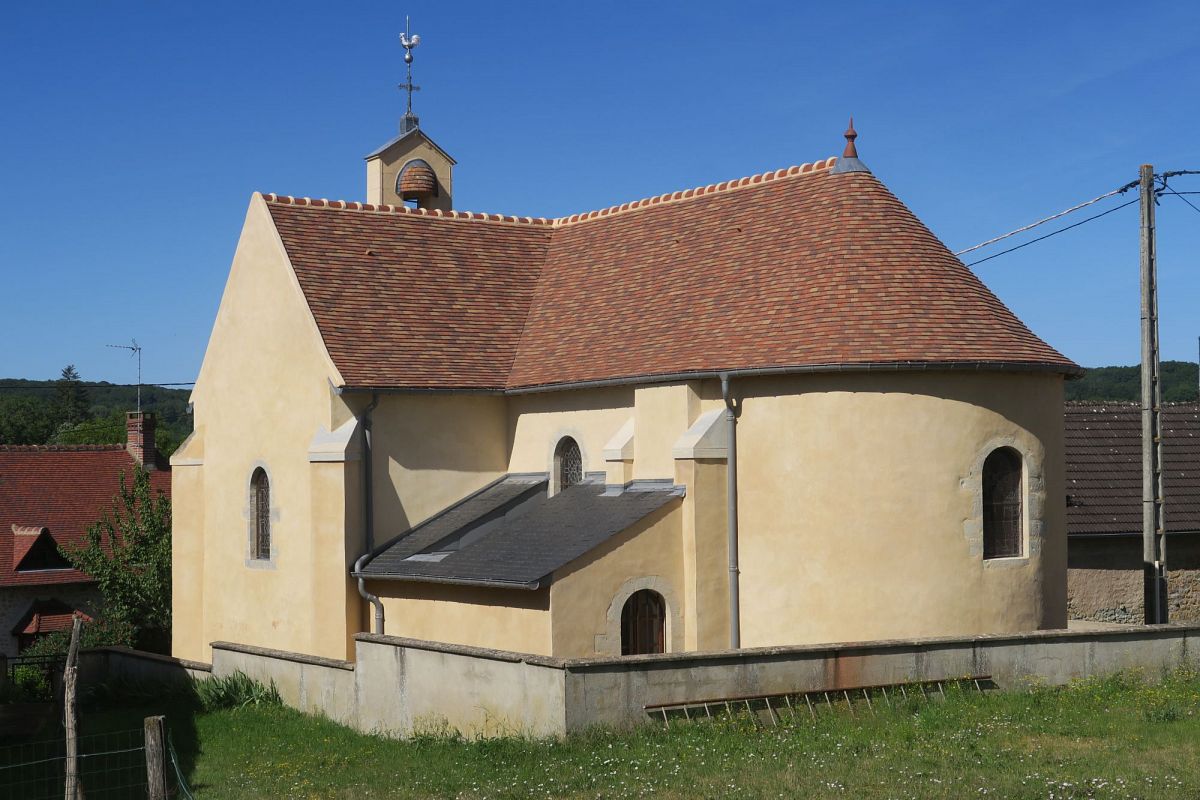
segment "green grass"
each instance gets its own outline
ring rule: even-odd
[[[1150,686],[1133,674],[1078,683],[1063,689],[1037,688],[1022,692],[950,693],[949,699],[880,710],[877,716],[827,711],[814,722],[806,715],[783,727],[758,727],[747,717],[643,728],[625,733],[598,731],[558,741],[515,738],[473,741],[432,736],[406,742],[368,736],[270,703],[206,712],[176,708],[168,719],[197,798],[639,797],[1070,798],[1200,798],[1200,675],[1180,672]],[[136,722],[145,712],[128,708],[118,713]],[[111,716],[103,724],[120,727],[120,720]]]

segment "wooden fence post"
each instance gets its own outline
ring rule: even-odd
[[[65,800],[79,800],[82,796],[78,770],[78,749],[76,719],[76,686],[78,653],[82,623],[81,617],[77,614],[73,617],[71,638],[66,662],[64,668],[64,720],[66,755],[65,768]]]
[[[144,727],[145,753],[149,800],[167,800],[166,764],[165,737],[164,732],[164,717],[160,715],[144,718]]]

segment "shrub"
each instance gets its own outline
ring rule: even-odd
[[[202,709],[208,711],[256,706],[282,705],[281,697],[273,680],[266,686],[239,671],[225,677],[211,677],[202,679],[194,683],[195,693]]]
[[[86,623],[82,626],[80,644],[81,649],[108,646],[132,646],[134,635],[133,629],[128,624],[112,621],[99,621],[91,623]],[[23,652],[20,656],[65,656],[69,649],[71,629],[51,633],[41,637]]]

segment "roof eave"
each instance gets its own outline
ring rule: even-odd
[[[469,586],[489,588],[504,588],[531,591],[541,588],[544,578],[529,582],[509,581],[494,579],[447,576],[407,575],[392,573],[372,573],[363,571],[351,573],[351,577],[356,579],[375,580]]]
[[[431,138],[418,127],[399,135],[378,148],[363,158],[368,161],[378,157],[387,150],[410,136],[418,135],[422,138],[440,154],[448,160],[451,165],[457,165],[456,160],[452,157]]]
[[[336,388],[337,394],[434,394],[465,393],[495,395],[509,395],[645,384],[671,383],[691,380],[782,375],[857,372],[913,372],[946,371],[1058,373],[1071,380],[1083,377],[1085,370],[1077,365],[1047,362],[995,361],[905,361],[901,362],[869,362],[846,364],[824,364],[771,367],[696,370],[667,373],[651,373],[600,379],[514,386],[505,388],[470,386],[345,385]]]

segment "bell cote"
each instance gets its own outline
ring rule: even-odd
[[[414,126],[366,157],[367,177],[367,203],[396,206],[414,204],[419,208],[452,210],[452,174],[455,161],[418,127]]]

